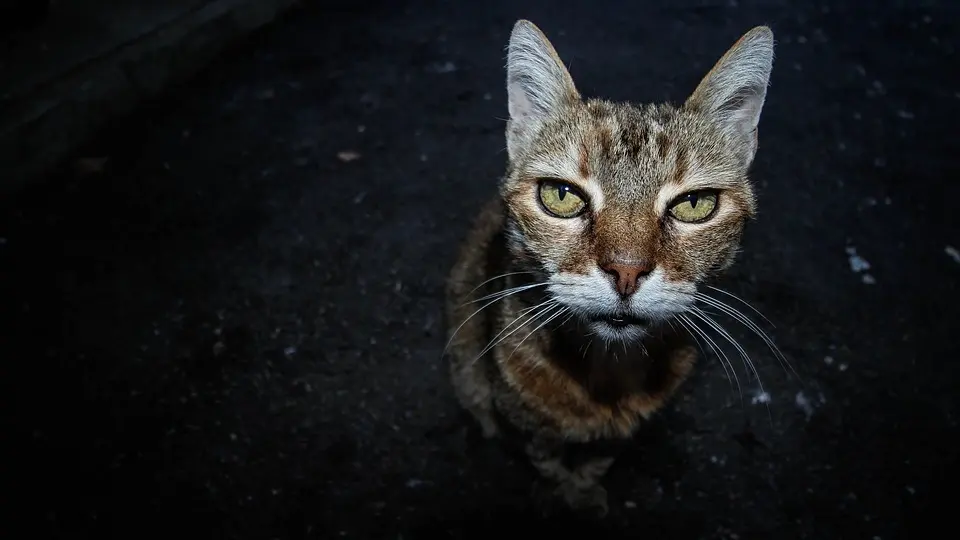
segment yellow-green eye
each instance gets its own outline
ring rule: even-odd
[[[539,199],[546,210],[551,214],[557,217],[564,218],[571,218],[580,215],[586,208],[586,200],[577,189],[570,185],[562,182],[552,181],[543,181],[539,187]]]
[[[671,216],[680,221],[688,223],[695,223],[704,221],[712,215],[717,206],[718,197],[716,192],[712,191],[697,191],[685,194],[674,201],[669,209]]]

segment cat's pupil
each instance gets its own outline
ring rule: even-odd
[[[566,186],[560,186],[558,189],[558,198],[561,202],[564,199],[568,189]]]
[[[689,202],[692,208],[696,208],[698,202],[698,198],[697,194],[690,194],[688,197]]]

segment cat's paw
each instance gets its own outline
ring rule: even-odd
[[[572,514],[576,516],[599,519],[607,516],[609,512],[608,495],[606,490],[601,485],[597,484],[587,487],[579,487],[570,482],[563,482],[559,484],[542,479],[534,483],[532,494],[536,506],[542,516],[547,517]]]
[[[565,503],[567,507],[579,514],[600,518],[606,517],[609,512],[608,495],[606,489],[599,484],[595,484],[587,487],[577,486],[570,482],[563,482],[556,487],[555,494]]]

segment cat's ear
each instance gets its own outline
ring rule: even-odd
[[[683,106],[710,116],[726,131],[744,143],[742,156],[748,166],[756,153],[758,124],[765,99],[774,57],[774,38],[771,29],[765,26],[758,26],[744,34],[720,59],[700,83]]]
[[[538,27],[526,20],[519,20],[513,27],[507,49],[507,81],[508,105],[510,120],[507,131],[508,151],[513,158],[523,145],[537,130],[546,118],[578,101],[580,96],[568,71],[563,64],[551,43]]]

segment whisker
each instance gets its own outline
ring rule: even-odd
[[[581,353],[583,359],[586,359],[586,356],[588,351],[594,340],[593,339],[589,339],[584,347],[582,348]],[[587,337],[591,337],[589,333]]]
[[[537,312],[529,318],[521,325],[512,331],[511,334],[528,325],[531,321],[535,321],[544,315],[551,312],[559,306],[560,306],[559,302],[556,302]],[[564,311],[567,307],[560,307],[562,308],[552,314],[539,326],[524,337],[511,353],[506,357],[507,361],[515,353],[527,338],[534,333],[541,327],[548,323]],[[521,370],[532,370],[534,365],[528,365],[526,366],[521,366]],[[478,360],[475,358],[474,362]]]
[[[735,308],[715,298],[710,297],[701,293],[696,293],[695,298],[722,311],[742,324],[760,337],[775,355],[783,368],[788,369],[799,379],[799,375],[789,361],[766,332],[744,314]]]
[[[744,348],[740,345],[738,341],[734,338],[716,321],[712,319],[699,308],[692,306],[690,313],[708,324],[712,329],[716,331],[736,348],[741,355],[745,363],[753,374],[756,379],[761,392],[765,392],[762,381],[756,367]]]
[[[548,283],[544,282],[542,283],[535,283],[511,288],[496,292],[470,301],[463,304],[463,306],[478,302],[480,302],[490,298],[498,297],[504,297],[538,287],[546,286]]]
[[[462,322],[453,332],[445,345],[441,354],[442,355],[446,354],[451,344],[458,333],[463,327],[468,322],[475,316],[485,309],[498,301],[518,292],[522,292],[522,290],[515,290],[518,288],[513,288],[492,295],[463,304],[461,307],[477,302],[481,301],[492,296],[497,296],[489,302],[485,304],[475,311]],[[545,285],[544,283],[525,286],[531,288],[537,285]]]
[[[720,333],[738,349],[746,362],[750,366],[757,381],[761,394],[766,394],[762,381],[756,368],[752,361],[746,353],[742,346],[716,321],[711,319],[698,308],[693,306],[691,312],[707,322],[717,331]],[[765,401],[764,404],[768,414],[768,419],[772,427],[773,424],[772,412],[770,408],[769,401]]]
[[[527,339],[538,331],[544,326],[557,317],[565,313],[570,308],[564,306],[554,313],[538,326],[524,337],[507,358],[508,360],[518,350]],[[558,305],[553,305],[548,308],[550,311]]]
[[[699,336],[693,333],[690,329],[678,316],[677,321],[680,326],[694,341],[700,351],[702,357],[707,357],[699,338]],[[668,320],[667,323],[675,333],[677,330],[676,326],[673,324],[673,320]],[[732,382],[728,372],[727,377],[732,387]],[[725,373],[727,368],[724,364],[723,366]]]
[[[528,338],[555,319],[560,316],[566,311],[570,311],[570,308],[566,307],[562,307],[560,310],[553,314],[536,328],[526,335],[507,357],[508,361]],[[527,372],[533,371],[538,362],[534,362],[522,367],[521,369]]]
[[[554,304],[559,302],[555,299],[551,298],[541,303],[531,307],[526,308],[520,311],[516,317],[500,331],[476,357],[473,361],[474,363],[500,343],[508,338],[515,332],[531,321],[536,319],[541,313],[535,313],[511,332],[501,338],[500,336],[527,314],[548,304],[548,308],[543,308],[543,313]]]
[[[723,349],[719,347],[715,341],[702,329],[695,322],[685,315],[681,314],[677,318],[688,325],[690,328],[698,333],[710,346],[718,354],[718,358],[725,372],[727,373],[728,381],[731,373],[736,384],[741,401],[741,406],[743,403],[743,394],[741,385],[735,368]]]
[[[775,328],[775,325],[765,316],[756,308],[746,301],[735,295],[727,291],[720,288],[714,286],[706,285],[709,288],[715,291],[728,296],[740,302],[750,309],[755,313],[766,321],[770,325]]]
[[[575,314],[572,310],[568,310],[569,312],[567,316],[554,327],[554,328],[558,328],[562,327],[568,323],[575,315]]]
[[[495,280],[500,279],[514,275],[530,274],[534,274],[534,272],[526,271],[519,271],[515,272],[512,272],[499,275],[486,280],[481,283],[472,290],[467,294],[471,294],[485,285]]]
[[[553,300],[547,305],[541,309],[540,309],[531,315],[519,326],[515,328],[507,335],[500,339],[501,342],[532,322],[537,322],[545,315],[562,306],[559,301]],[[553,315],[557,315],[562,309],[551,314],[544,323],[545,324],[553,319]],[[541,303],[538,307],[543,305]]]
[[[486,308],[501,299],[497,298],[482,306],[465,319],[454,331],[451,335],[443,350],[442,354],[446,354],[448,350],[450,345],[453,341],[457,334],[462,328],[468,322],[475,316]]]
[[[678,319],[678,322],[681,328],[688,333],[695,342],[703,357],[707,356],[700,341],[699,336],[692,331],[683,320]],[[726,364],[721,360],[720,362],[721,366],[724,371],[729,384],[732,390],[733,382],[730,373]],[[671,320],[667,322],[672,326],[670,327],[676,330]]]
[[[755,365],[743,346],[720,324],[700,309],[696,307],[691,307],[691,314],[697,317],[723,337],[734,346],[743,358],[746,364],[755,377],[759,380],[759,375]]]

